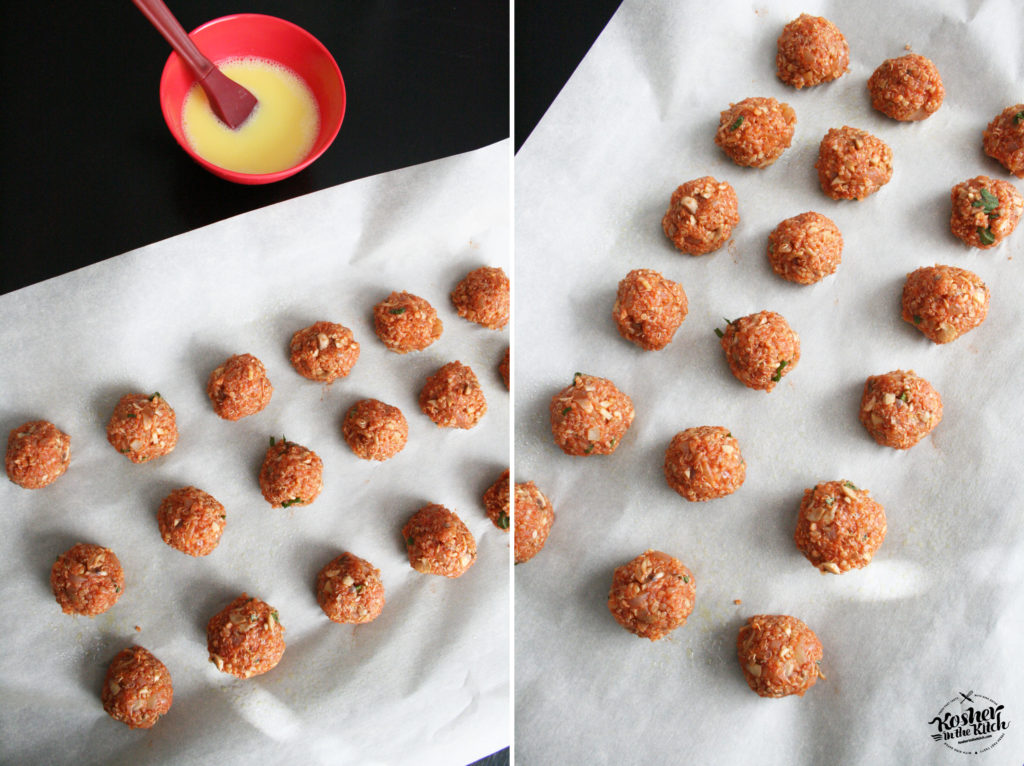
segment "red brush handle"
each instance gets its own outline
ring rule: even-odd
[[[131,0],[179,55],[200,81],[205,79],[214,68],[213,63],[202,54],[177,20],[162,0]]]

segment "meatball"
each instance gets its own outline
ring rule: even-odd
[[[902,319],[911,323],[933,342],[940,344],[952,341],[981,324],[987,316],[989,300],[989,290],[979,277],[971,271],[956,267],[936,265],[931,267],[922,267],[907,275],[902,295]]]
[[[70,436],[60,430],[53,424],[44,420],[26,422],[10,431],[5,458],[5,467],[9,480],[26,489],[39,489],[52,483],[66,471],[70,460]]]
[[[785,25],[778,39],[776,60],[777,74],[781,81],[798,89],[807,86],[812,86],[837,79],[849,70],[849,47],[845,38],[836,26],[828,19],[804,14]]]
[[[343,438],[356,456],[365,460],[384,461],[394,456],[406,446],[408,435],[408,424],[400,409],[375,399],[365,399],[357,402],[348,409],[343,419],[342,430]]]
[[[940,395],[928,382],[911,371],[898,370],[881,375],[867,377],[860,406],[859,417],[861,422],[878,444],[899,449],[907,449],[915,445],[941,421],[943,409]]]
[[[502,268],[490,267],[481,267],[472,271],[459,283],[451,294],[451,298],[459,316],[490,329],[500,330],[508,323],[510,308],[510,285],[509,280]]]
[[[108,442],[134,463],[141,463],[170,453],[175,447],[178,436],[174,411],[158,392],[148,396],[141,394],[127,394],[120,399],[114,410],[106,429]]]
[[[1019,178],[1024,178],[1024,104],[1016,104],[1005,109],[989,123],[983,134],[983,147],[986,154],[998,161]]]
[[[677,559],[661,551],[649,550],[615,570],[607,604],[611,614],[622,627],[634,634],[652,641],[661,639],[674,629],[684,625],[693,608],[695,600],[695,581],[691,571]]]
[[[664,232],[678,250],[693,255],[707,254],[720,248],[729,239],[733,227],[739,223],[738,204],[734,189],[729,183],[717,181],[710,175],[683,183],[673,192],[668,209],[663,218],[662,227]]]
[[[486,490],[483,496],[483,503],[487,515],[494,525],[500,529],[507,531],[510,526],[510,472],[507,468],[494,484]]]
[[[781,379],[795,368],[800,358],[800,339],[781,315],[770,311],[761,311],[729,322],[724,332],[716,330],[731,370],[736,378],[749,388],[770,392]]]
[[[119,652],[112,660],[105,676],[101,697],[104,710],[113,718],[132,728],[150,728],[170,709],[173,699],[173,688],[170,673],[164,664],[145,648],[138,646],[131,646]]]
[[[464,574],[476,560],[477,552],[475,540],[468,528],[455,513],[441,505],[429,504],[418,510],[401,529],[410,564],[418,572],[456,578]]]
[[[487,411],[487,404],[481,385],[471,368],[458,361],[453,361],[444,365],[433,375],[428,378],[420,392],[419,403],[421,409],[437,426],[469,429],[475,426]]]
[[[322,488],[323,463],[319,456],[310,449],[285,439],[277,441],[272,437],[263,462],[259,476],[259,483],[264,498],[274,507],[285,507],[311,504],[319,494]]]
[[[173,490],[161,503],[157,516],[161,537],[166,544],[188,555],[196,557],[208,555],[217,547],[226,524],[226,513],[223,505],[207,493],[193,486]]]
[[[105,612],[116,603],[124,589],[124,572],[116,555],[109,549],[94,544],[78,543],[59,556],[52,568],[50,580],[52,590],[64,613],[94,616]]]
[[[688,311],[688,300],[682,285],[665,278],[658,272],[650,269],[636,269],[629,272],[619,283],[612,315],[622,337],[646,350],[660,350],[670,343],[676,331],[684,320]]]
[[[821,483],[813,488],[805,490],[800,507],[794,538],[796,546],[814,566],[824,573],[838,574],[867,565],[884,540],[887,528],[884,507],[871,499],[867,490],[857,488],[852,482],[842,480]]]
[[[376,334],[389,350],[402,354],[425,349],[442,336],[443,323],[437,316],[435,309],[425,299],[407,292],[392,292],[388,298],[374,306],[374,322]]]
[[[613,453],[633,421],[635,413],[630,397],[618,390],[610,380],[580,373],[575,373],[573,383],[553,396],[549,408],[553,436],[556,444],[568,455],[581,456]]]
[[[786,280],[803,285],[813,284],[834,273],[841,262],[843,243],[842,235],[835,223],[824,215],[809,211],[783,221],[771,232],[767,251],[768,259],[775,273]]]
[[[328,618],[335,622],[347,624],[358,624],[367,623],[379,616],[385,604],[384,588],[380,575],[380,570],[373,567],[369,562],[346,551],[326,564],[318,574],[316,584],[317,601]]]
[[[752,97],[730,105],[729,109],[722,111],[720,115],[720,124],[715,136],[715,142],[738,166],[764,168],[774,163],[791,144],[796,122],[795,112],[788,104],[779,102],[773,98]]]
[[[941,107],[945,93],[941,78],[935,64],[924,56],[911,53],[895,59],[887,59],[872,73],[867,85],[874,108],[891,118],[901,121],[919,121],[927,118]]]
[[[555,518],[552,506],[547,497],[531,482],[515,483],[514,550],[514,564],[523,563],[531,559],[544,547]]]
[[[837,129],[830,129],[820,143],[818,158],[815,165],[823,192],[832,199],[862,199],[877,191],[891,179],[893,169],[891,148],[881,140],[865,131],[847,126]]]
[[[270,401],[273,390],[262,362],[250,354],[230,356],[225,362],[213,370],[209,377],[206,390],[216,414],[223,419],[235,421],[263,410]]]
[[[1013,232],[1019,222],[1024,211],[1024,196],[1009,182],[993,179],[986,176],[978,176],[954,186],[951,191],[951,211],[950,227],[953,234],[969,246],[985,249],[993,248]]]
[[[261,600],[243,593],[210,619],[207,628],[207,642],[210,661],[221,671],[243,679],[265,673],[277,665],[285,651],[284,628],[280,621],[278,611]]]
[[[737,441],[725,427],[702,426],[687,429],[674,436],[665,452],[664,471],[667,482],[672,489],[688,501],[705,501],[726,496],[736,491],[744,483],[746,467]]]
[[[330,383],[349,374],[359,358],[360,346],[350,329],[339,324],[319,320],[312,325],[294,333],[290,342],[290,361],[294,369],[305,378],[324,383]]]
[[[818,664],[823,655],[821,643],[814,632],[802,620],[786,615],[756,615],[749,618],[746,624],[740,628],[737,640],[737,653],[740,666],[750,688],[760,696],[777,698],[795,694],[801,696],[813,685],[821,674]]]
[[[498,366],[498,370],[501,377],[507,390],[510,390],[510,347],[507,347]]]

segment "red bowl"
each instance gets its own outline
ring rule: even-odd
[[[333,142],[343,121],[346,104],[346,93],[343,79],[336,62],[327,49],[310,33],[290,22],[275,17],[258,14],[235,14],[212,20],[194,30],[189,35],[206,57],[216,64],[229,59],[244,57],[257,57],[275,61],[290,69],[306,83],[314,94],[320,112],[320,131],[309,154],[293,167],[272,173],[259,174],[243,173],[222,168],[198,156],[190,147],[184,135],[181,119],[182,106],[188,92],[195,82],[195,78],[176,52],[171,54],[164,67],[160,84],[160,101],[165,120],[176,141],[196,162],[219,177],[241,184],[263,184],[281,180],[301,171],[319,157]]]

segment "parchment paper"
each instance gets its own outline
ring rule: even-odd
[[[987,253],[966,248],[949,233],[949,188],[980,173],[1022,184],[981,151],[981,133],[991,118],[1024,97],[1024,11],[1014,2],[686,2],[626,0],[516,158],[516,480],[533,480],[550,498],[558,515],[544,551],[515,570],[516,763],[1016,764],[1024,757],[1024,679],[1020,659],[1024,621],[1024,497],[1020,485],[1024,414],[1019,378],[1024,362],[1024,230]],[[803,489],[841,477],[869,490],[886,507],[889,535],[868,568],[837,576],[820,576],[791,540]],[[761,699],[748,689],[736,661],[735,635],[747,616],[780,612],[804,619],[823,641],[825,676],[803,698]],[[606,608],[613,570],[650,547],[679,557],[695,574],[698,600],[687,624],[656,644],[620,629]],[[975,270],[991,289],[991,308],[985,324],[949,345],[936,347],[899,316],[905,273],[936,262]],[[564,456],[551,439],[547,404],[579,371],[609,378],[634,399],[636,420],[612,457]],[[864,379],[896,369],[914,369],[943,396],[946,416],[930,437],[904,453],[876,445],[856,419]],[[696,425],[725,425],[737,437],[747,463],[746,482],[733,496],[706,503],[687,503],[668,487],[661,472],[665,449],[674,433]],[[765,309],[781,312],[802,338],[801,361],[771,394],[747,389],[732,377],[713,331],[729,319]],[[676,185],[707,174],[729,181],[737,191],[741,220],[726,248],[697,258],[677,253],[661,231],[660,221]],[[666,350],[646,353],[619,337],[611,317],[617,282],[635,267],[654,268],[685,286],[690,314]],[[846,124],[866,129],[892,146],[895,170],[891,184],[861,202],[834,202],[821,193],[813,165],[826,129]],[[764,170],[738,168],[712,143],[721,110],[748,96],[773,96],[796,109],[795,141],[778,162]],[[851,49],[850,73],[833,83],[796,92],[775,77],[775,42],[784,24],[803,12],[827,16],[844,32]],[[796,286],[773,275],[765,255],[768,234],[780,221],[811,209],[836,221],[846,242],[839,272],[813,287]],[[924,123],[898,124],[871,109],[865,81],[884,59],[904,55],[906,46],[934,60],[945,82],[946,103]],[[1004,739],[984,754],[962,755],[933,740],[935,715],[972,706],[984,707],[983,695],[1003,706]],[[995,738],[953,745],[968,750],[990,746]]]
[[[5,625],[0,663],[0,763],[123,763],[466,764],[509,743],[509,538],[486,518],[480,497],[508,463],[510,399],[496,369],[510,337],[458,318],[448,295],[465,273],[483,264],[509,268],[508,142],[471,153],[335,187],[203,228],[0,298],[0,423],[3,433],[29,419],[48,418],[72,436],[71,467],[54,485],[34,492],[0,481],[0,567]],[[278,608],[288,647],[279,666],[246,682],[219,672],[207,659],[205,623],[243,590]],[[132,731],[106,716],[98,699],[107,664],[119,650],[134,642],[147,647],[169,667],[175,687],[174,707],[152,730]],[[92,619],[62,614],[49,589],[49,572],[56,555],[80,540],[112,547],[126,571],[125,593],[111,611]],[[440,502],[460,514],[478,541],[478,562],[459,580],[423,575],[410,569],[399,532],[407,517],[428,502]],[[159,391],[176,411],[180,438],[174,453],[148,464],[132,465],[107,444],[104,426],[122,393]],[[315,573],[342,550],[350,550],[380,568],[388,602],[377,621],[356,627],[330,623],[314,599]],[[205,489],[226,505],[228,523],[219,547],[207,558],[192,559],[161,542],[155,512],[170,489],[189,484]],[[324,491],[311,506],[273,510],[260,495],[257,476],[270,436],[285,437],[316,450],[325,463]],[[470,365],[481,379],[489,409],[478,426],[468,431],[438,428],[418,410],[418,393],[427,375],[454,358]],[[321,318],[351,327],[362,351],[352,374],[329,387],[301,378],[287,362],[291,333]],[[247,352],[263,360],[275,390],[266,410],[234,423],[216,417],[205,394],[206,376],[228,355]],[[373,333],[372,306],[394,289],[412,291],[433,303],[444,323],[444,335],[424,352],[400,355],[388,351]],[[383,464],[355,458],[340,436],[341,416],[354,401],[373,396],[400,407],[410,424],[408,447]]]

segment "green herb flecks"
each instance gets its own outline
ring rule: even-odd
[[[406,307],[398,307],[396,308],[389,309],[389,313],[393,315],[400,315],[406,312]]]
[[[835,500],[833,497],[829,496],[824,498],[824,501],[826,505],[832,507],[830,506],[834,505]]]
[[[579,372],[575,372],[573,378],[573,385],[577,385],[582,377],[583,377],[583,373]]]
[[[296,504],[300,504],[304,501],[301,497],[296,497],[289,500],[282,502],[281,507],[286,508]]]
[[[909,396],[908,391],[903,391],[897,398],[901,400],[905,403],[909,403]]]
[[[122,588],[118,585],[115,585],[115,593],[121,593]]]
[[[682,575],[683,582],[688,584],[690,581],[690,580],[689,576],[686,575]]]
[[[789,360],[782,360],[778,366],[771,380],[776,383],[780,381],[784,370],[787,365],[789,365]]]
[[[859,491],[859,488],[849,481],[845,481],[843,482],[844,486],[856,491]]]
[[[914,324],[920,324],[923,320],[923,318],[919,315],[915,315],[914,314],[913,319]]]
[[[716,327],[714,331],[717,337],[720,338],[724,337],[724,333],[721,329]]]
[[[995,237],[990,228],[986,228],[978,227],[977,230],[979,241],[984,245],[989,245],[995,243]]]
[[[745,119],[745,115],[739,115],[736,119],[729,127],[730,132],[737,130],[743,123]]]
[[[568,406],[564,408],[563,409],[561,413],[563,417],[567,415],[568,415],[572,408]]]
[[[589,455],[594,449],[595,444],[591,443],[590,443],[584,451],[584,454]]]
[[[271,618],[275,621],[279,623],[280,623],[280,621],[278,611],[275,610],[271,612]]]
[[[364,583],[360,583],[353,586],[353,588],[354,592],[358,594],[359,593],[365,588],[365,584]]]
[[[497,526],[502,529],[508,530],[510,525],[510,520],[508,515],[503,513],[504,514],[500,514],[497,520]]]
[[[987,214],[990,214],[997,210],[999,203],[999,198],[986,188],[980,189],[980,199],[976,200],[971,203],[973,207],[980,208]]]
[[[414,545],[415,541],[414,537],[410,536],[406,538],[405,537],[405,541],[406,545],[410,547]]]
[[[162,398],[161,394],[159,392],[155,392],[149,397],[149,401],[155,401],[158,399]]]
[[[1024,123],[1024,110],[1015,114],[1013,119],[1015,124],[1019,124]]]
[[[256,622],[259,616],[255,613],[250,613],[249,616],[249,622],[252,623]]]

